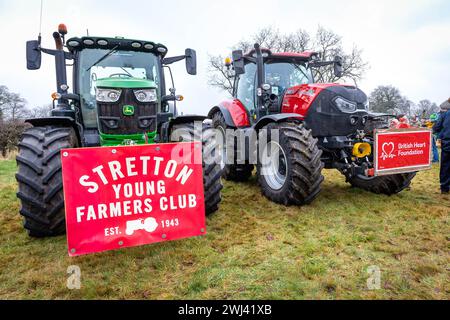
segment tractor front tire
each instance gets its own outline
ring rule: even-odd
[[[279,159],[271,159],[273,153],[267,157],[268,162],[265,166],[259,158],[257,169],[258,169],[258,181],[261,187],[262,193],[269,199],[277,203],[285,205],[305,205],[311,203],[319,193],[321,189],[321,184],[324,179],[322,172],[324,166],[321,160],[322,151],[318,147],[317,140],[312,136],[311,131],[305,128],[303,124],[294,122],[283,122],[279,123],[271,123],[263,128],[267,130],[267,146],[259,145],[262,150],[259,154],[264,154],[268,150],[264,149],[269,146],[276,146],[279,150],[279,155],[274,154],[274,157],[279,157]],[[278,130],[279,134],[278,142],[271,138],[271,130]],[[272,170],[271,168],[273,163],[278,163]]]
[[[351,184],[353,188],[354,187],[362,189],[373,193],[391,195],[396,194],[400,192],[409,187],[412,180],[415,177],[416,173],[406,173],[402,174],[398,174],[382,176],[372,177],[365,177],[356,175],[352,177],[347,177],[347,182]]]
[[[200,133],[195,131],[194,123],[187,123],[183,124],[178,124],[173,126],[172,133],[176,131],[182,134],[171,135],[171,142],[186,142],[201,141],[203,158],[202,162],[203,172],[204,197],[205,211],[206,215],[210,215],[219,209],[219,205],[221,201],[221,191],[223,187],[221,179],[220,160],[220,156],[217,151],[215,136],[210,126],[206,124],[203,124],[202,132],[200,138]]]
[[[53,126],[47,126],[45,127],[33,127],[27,130],[22,134],[19,146],[19,153],[16,159],[18,167],[18,171],[16,177],[19,187],[17,195],[21,204],[20,213],[24,218],[24,227],[32,237],[48,237],[60,235],[65,233],[65,222],[64,201],[61,166],[60,150],[64,148],[74,148],[78,147],[78,140],[75,132],[72,128]]]
[[[225,164],[226,158],[226,152],[221,153],[223,163],[222,166],[222,174],[223,178],[230,181],[239,182],[244,182],[248,180],[252,175],[254,169],[254,165],[250,164]],[[222,140],[226,147],[226,130],[229,129],[221,112],[215,112],[212,118],[213,126],[216,129],[221,131],[224,136]],[[237,153],[237,143],[234,144],[234,155],[238,154]]]

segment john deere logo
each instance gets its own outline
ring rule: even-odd
[[[134,111],[134,106],[130,105],[124,105],[123,108],[123,114],[126,116],[130,116],[134,115],[135,109]]]

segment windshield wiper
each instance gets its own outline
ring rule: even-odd
[[[292,65],[304,75],[306,79],[310,80],[310,78],[301,67],[297,65],[292,63]]]
[[[133,77],[133,75],[124,68],[122,67],[120,67],[123,71],[127,73],[130,77]]]
[[[117,45],[113,48],[99,59],[88,68],[85,70],[88,71],[93,67],[104,60],[117,50],[117,48],[120,46],[118,45]]]

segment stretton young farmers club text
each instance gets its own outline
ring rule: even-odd
[[[185,194],[166,196],[166,186],[164,180],[173,179],[181,185],[186,185],[194,170],[174,160],[167,160],[162,157],[141,156],[124,158],[123,162],[115,160],[98,166],[92,169],[92,174],[81,176],[78,181],[80,185],[86,188],[89,193],[102,192],[103,188],[111,187],[117,200],[122,199],[121,201],[76,207],[77,223],[89,221],[150,213],[154,210],[166,211],[195,208],[198,200],[196,194]],[[123,179],[134,176],[149,177],[142,181],[130,183],[119,183]],[[155,204],[152,197],[158,194],[159,201]]]

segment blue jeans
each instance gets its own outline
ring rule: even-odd
[[[439,162],[439,154],[436,142],[436,138],[433,134],[432,139],[432,147],[433,157],[432,162],[435,163]]]

